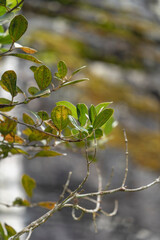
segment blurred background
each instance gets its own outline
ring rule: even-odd
[[[113,101],[112,106],[115,110],[115,119],[119,123],[109,136],[109,141],[98,150],[97,157],[99,165],[102,170],[103,184],[106,185],[113,166],[114,172],[111,187],[119,187],[123,178],[125,165],[125,147],[123,133],[123,128],[126,128],[129,144],[129,173],[127,181],[128,187],[137,187],[150,182],[160,175],[160,66],[160,0],[46,0],[26,0],[23,9],[23,13],[29,21],[29,29],[22,39],[20,44],[32,47],[38,50],[37,57],[43,61],[55,73],[58,60],[64,60],[71,71],[86,64],[87,68],[78,76],[90,78],[90,82],[81,83],[75,86],[63,88],[49,98],[38,100],[29,105],[29,109],[34,111],[41,110],[51,110],[54,106],[56,101],[65,100],[75,103],[83,102],[88,105],[92,103],[96,105],[101,102]],[[143,192],[133,193],[122,193],[104,197],[102,204],[105,210],[109,212],[113,210],[115,198],[119,200],[119,208],[117,216],[109,218],[100,215],[96,218],[98,233],[94,233],[94,225],[91,216],[86,215],[80,222],[76,222],[72,219],[70,210],[64,210],[55,214],[50,220],[34,232],[31,239],[52,239],[56,240],[87,239],[101,240],[109,238],[113,240],[158,240],[160,236],[160,213],[159,209],[160,199],[160,186],[155,186]],[[75,153],[71,146],[66,157],[51,159],[37,159],[30,161],[22,159],[16,159],[21,170],[16,175],[24,172],[35,178],[37,182],[37,187],[33,201],[42,201],[47,200],[56,201],[62,190],[62,186],[66,180],[69,171],[74,171],[71,183],[71,190],[78,184],[85,175],[85,161],[82,154]],[[1,62],[3,70],[13,69],[18,71],[19,85],[24,89],[33,82],[33,73],[28,69],[32,64],[8,57]],[[19,223],[26,225],[46,211],[38,208],[20,212]],[[97,187],[97,178],[93,168],[92,174],[86,186],[86,191],[95,191]],[[9,220],[13,215],[12,211],[7,214],[3,208],[2,213],[3,219],[10,215]],[[1,185],[3,182],[2,178],[5,167],[1,162]],[[23,195],[19,185],[17,193]],[[18,108],[17,112],[21,115],[22,109]],[[11,181],[17,183],[16,176]],[[12,161],[8,159],[8,164]],[[14,191],[13,196],[17,196]]]

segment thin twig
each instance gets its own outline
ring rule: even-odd
[[[101,209],[100,208],[100,212],[104,214],[105,216],[110,217],[111,217],[117,214],[118,208],[118,202],[119,201],[115,200],[115,204],[114,209],[111,213],[107,213],[107,212]]]
[[[31,229],[30,228],[29,233],[26,239],[27,240],[29,240],[32,234],[33,230]]]
[[[128,169],[128,141],[125,129],[123,129],[125,142],[125,146],[126,150],[125,151],[125,165],[126,163],[125,169],[125,173],[124,178],[122,183],[122,187],[125,187],[126,179],[127,181]]]
[[[70,181],[70,177],[71,179],[72,172],[69,172],[67,180],[65,184],[62,192],[57,203],[58,204],[61,202],[64,197],[64,195],[68,188]]]
[[[20,6],[24,1],[25,0],[21,0],[16,6],[6,12],[9,13],[11,12]]]

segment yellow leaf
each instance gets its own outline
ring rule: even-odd
[[[40,202],[37,204],[41,207],[49,209],[53,209],[55,206],[56,202]]]
[[[21,47],[21,51],[22,49],[25,53],[32,54],[33,54],[37,52],[38,51],[32,48],[26,47]]]

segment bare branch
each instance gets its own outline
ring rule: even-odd
[[[107,213],[107,212],[101,209],[100,208],[100,212],[104,214],[105,216],[110,217],[111,217],[117,214],[118,208],[118,202],[119,201],[115,200],[115,204],[114,209],[111,213]]]
[[[63,190],[57,203],[61,203],[60,202],[64,197],[64,195],[68,188],[70,181],[70,177],[71,179],[72,172],[69,172],[67,180],[64,186]]]
[[[125,129],[123,129],[125,142],[125,148],[126,146],[125,155],[125,165],[126,163],[125,169],[125,173],[124,178],[122,183],[122,187],[125,187],[125,185],[128,173],[128,141]]]

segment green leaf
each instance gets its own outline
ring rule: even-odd
[[[0,0],[0,5],[5,6],[6,6],[6,0]]]
[[[35,72],[37,69],[37,67],[35,66],[31,66],[30,68],[32,72]]]
[[[7,224],[5,224],[6,232],[7,230],[8,237],[10,237],[16,234],[16,232],[14,228]],[[17,240],[20,238],[15,239]]]
[[[24,123],[32,125],[35,125],[35,123],[33,119],[26,113],[23,113],[23,119]]]
[[[0,239],[4,240],[5,239],[5,235],[4,230],[1,223],[0,224]]]
[[[62,154],[54,151],[48,150],[43,150],[39,152],[34,155],[34,159],[36,157],[54,157],[59,156],[64,154]]]
[[[21,182],[24,189],[26,193],[29,197],[32,197],[33,191],[33,190],[36,186],[36,183],[34,179],[29,176],[25,174],[22,176]]]
[[[7,11],[7,10],[4,6],[0,6],[0,16],[3,16]]]
[[[3,44],[8,44],[12,43],[12,40],[7,30],[5,33],[1,33],[0,36],[0,43]]]
[[[67,126],[69,122],[68,115],[72,114],[71,113],[71,110],[68,108],[64,106],[57,106],[52,110],[51,114],[51,118],[54,124],[59,130],[60,131],[67,127]]]
[[[112,102],[104,102],[99,104],[95,107],[96,109],[97,114],[101,111],[108,107]]]
[[[9,100],[4,98],[0,98],[0,111],[5,112],[7,112],[13,109],[15,106],[9,106],[13,103]]]
[[[19,53],[11,53],[13,54],[8,54],[5,56],[12,56],[24,59],[25,60],[31,61],[36,63],[41,64],[42,62],[35,57],[31,55]]]
[[[26,18],[22,15],[18,15],[14,17],[11,22],[9,26],[9,33],[13,41],[15,42],[20,39],[23,34],[24,34],[27,29],[28,25],[28,22]]]
[[[89,108],[89,118],[92,125],[93,125],[94,122],[97,115],[95,106],[94,105],[90,105],[92,106]]]
[[[40,111],[37,113],[38,115],[42,120],[43,121],[50,119],[49,118],[49,116],[47,112],[45,111]]]
[[[17,94],[18,93],[24,94],[23,90],[21,89],[17,86],[16,87]]]
[[[3,73],[1,80],[3,85],[5,86],[12,96],[13,97],[17,95],[16,85],[17,77],[16,73],[14,71],[10,70],[11,71],[7,71]]]
[[[85,66],[83,66],[79,68],[74,71],[73,72],[71,76],[73,76],[79,72],[80,71],[84,69],[85,68],[87,67]]]
[[[70,109],[72,113],[72,116],[77,119],[78,119],[77,115],[77,111],[75,106],[70,102],[66,101],[60,101],[56,103],[57,106],[62,105],[60,106],[64,106]]]
[[[38,67],[34,73],[34,77],[40,90],[43,90],[47,88],[50,84],[52,79],[52,75],[50,70],[45,65],[41,65],[43,66]]]
[[[30,206],[30,202],[28,200],[19,198],[16,198],[13,202],[13,206]]]
[[[104,127],[104,131],[105,135],[108,135],[112,130],[113,129],[114,117],[113,116],[105,123]]]
[[[33,86],[34,87],[29,87],[28,92],[32,95],[34,95],[38,93],[39,91],[39,89]]]
[[[39,141],[49,138],[49,136],[48,135],[44,133],[34,129],[33,131],[33,128],[31,133],[29,133],[28,129],[27,132],[28,130],[29,140],[30,142],[35,141]]]
[[[58,77],[62,78],[62,79],[66,76],[67,72],[67,67],[64,61],[59,61],[58,66],[57,64],[58,72]]]
[[[69,119],[72,124],[78,131],[87,133],[88,135],[88,133],[87,129],[83,128],[84,127],[79,126],[76,120],[73,116],[69,115]]]
[[[46,90],[39,91],[36,93],[31,97],[28,98],[31,99],[39,97],[48,97],[49,96],[51,92],[50,89],[44,89]]]
[[[110,118],[113,114],[113,109],[106,109],[102,111],[97,115],[93,124],[93,128],[95,129],[99,128],[105,124]]]
[[[87,78],[82,78],[82,79],[70,81],[63,83],[64,84],[60,87],[62,87],[75,84],[81,82],[90,80]]]
[[[88,109],[86,105],[81,103],[79,103],[78,105],[77,103],[77,107],[76,105],[77,109],[78,121],[80,122],[81,126],[84,126],[85,125],[88,118],[87,117],[88,113]]]
[[[3,120],[5,121],[1,120],[0,121],[0,131],[2,134],[4,136],[13,131],[13,129],[14,131],[17,125],[17,123],[10,119],[6,118]]]

